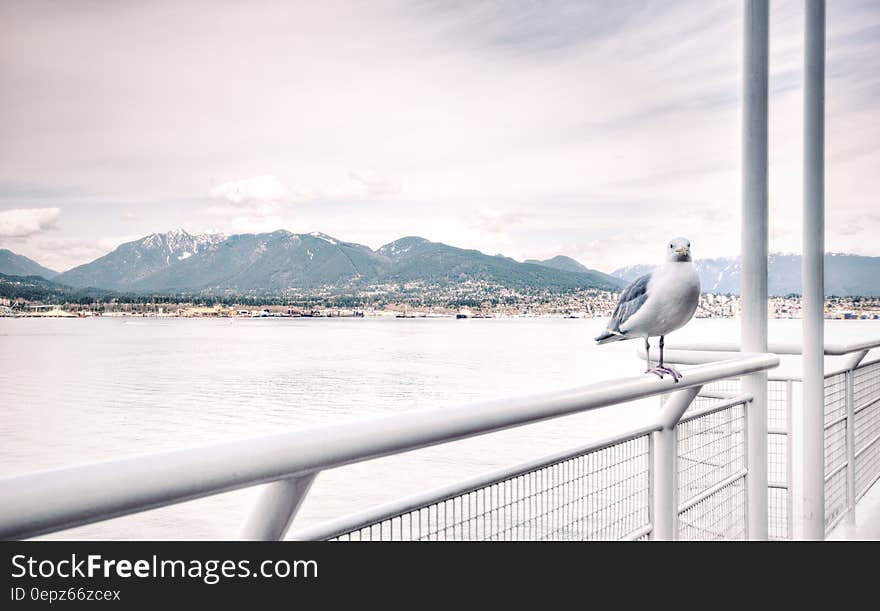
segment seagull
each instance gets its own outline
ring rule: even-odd
[[[678,237],[669,242],[666,251],[666,263],[652,272],[636,279],[622,293],[605,332],[594,339],[598,345],[641,337],[645,340],[647,367],[646,373],[653,373],[662,379],[668,373],[676,383],[682,378],[682,374],[673,368],[664,365],[663,355],[665,335],[685,325],[694,316],[700,296],[700,282],[698,273],[692,262],[690,243],[686,238]],[[658,366],[650,368],[650,346],[649,337],[659,336],[660,357]]]

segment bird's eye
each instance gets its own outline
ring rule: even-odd
[[[671,248],[673,248],[673,244],[670,243],[669,246]]]

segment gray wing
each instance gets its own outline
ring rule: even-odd
[[[634,281],[624,290],[614,311],[608,327],[611,331],[619,331],[620,326],[623,324],[638,311],[647,299],[647,288],[651,277],[650,273],[638,278]]]

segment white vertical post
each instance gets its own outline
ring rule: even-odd
[[[767,313],[768,291],[767,287],[768,227],[768,72],[769,50],[769,0],[746,0],[745,4],[744,27],[743,134],[743,178],[741,228],[741,345],[744,352],[767,353]],[[751,539],[765,540],[768,534],[767,377],[766,371],[743,376],[742,389],[753,396],[748,419],[748,532]]]
[[[652,434],[653,450],[653,472],[654,476],[652,506],[652,539],[668,541],[674,539],[676,535],[677,505],[677,492],[676,461],[677,447],[676,432],[674,428],[665,428]]]
[[[795,485],[793,468],[794,444],[793,399],[794,386],[792,379],[786,380],[786,404],[785,408],[786,418],[786,480],[787,488],[786,507],[787,539],[793,539],[795,531],[794,511]]]
[[[825,60],[825,0],[808,0],[805,4],[805,54],[803,208],[803,255],[802,262],[803,296],[803,433],[802,456],[804,475],[802,495],[803,533],[805,539],[823,540],[825,531],[824,466],[824,100]]]
[[[846,431],[847,463],[847,480],[848,502],[847,523],[854,526],[856,522],[856,458],[855,435],[855,398],[854,394],[855,370],[869,351],[865,350],[847,355],[846,387],[847,427]]]
[[[854,382],[854,372],[850,370],[845,372],[845,383],[846,425],[847,487],[847,522],[850,524],[855,524],[855,518],[856,490],[855,479],[856,475],[855,468],[855,437]]]
[[[661,430],[652,433],[653,468],[652,525],[652,539],[657,540],[673,540],[677,537],[678,505],[677,456],[677,438],[676,425],[699,392],[700,386],[671,393],[661,408],[658,421]]]
[[[790,533],[792,538],[797,540],[804,539],[804,527],[802,505],[805,478],[803,460],[802,462],[804,438],[803,384],[800,379],[792,384],[791,443],[792,460],[791,465],[792,475],[789,502],[791,509]]]
[[[277,541],[283,539],[312,484],[317,474],[311,473],[297,477],[279,480],[266,485],[250,514],[242,530],[241,539],[246,540],[269,541]]]

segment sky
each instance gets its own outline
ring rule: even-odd
[[[660,260],[670,237],[688,236],[698,259],[739,253],[743,7],[741,1],[408,1],[236,2],[196,0],[177,2],[3,0],[0,11],[0,245],[60,271],[93,260],[126,241],[178,227],[194,232],[318,231],[375,248],[407,234],[520,259],[567,255],[602,271]],[[875,0],[828,1],[826,132],[826,245],[828,250],[880,256],[880,3]],[[799,252],[802,196],[803,2],[771,2],[770,85],[770,250]]]

